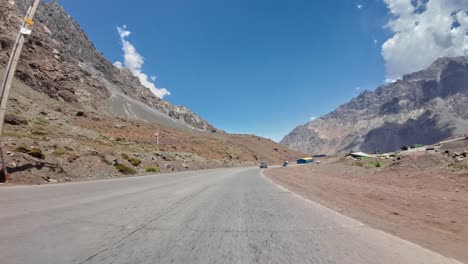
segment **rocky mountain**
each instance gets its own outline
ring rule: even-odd
[[[220,131],[186,108],[173,105],[156,97],[133,76],[129,70],[116,68],[96,49],[76,22],[53,0],[48,4],[41,3],[36,14],[33,34],[27,38],[13,83],[5,118],[5,125],[0,143],[5,154],[9,182],[17,184],[39,184],[113,178],[125,176],[225,167],[255,165],[261,162],[280,164],[285,160],[293,160],[304,155],[264,138],[253,135],[235,135]],[[31,0],[0,0],[0,76],[2,74],[24,14]],[[0,172],[0,183],[4,180]]]
[[[173,105],[156,97],[149,89],[142,86],[138,79],[131,74],[129,70],[116,68],[97,50],[76,21],[66,13],[62,7],[54,1],[49,3],[41,2],[35,16],[35,26],[32,35],[27,39],[18,68],[17,75],[23,82],[34,89],[45,93],[55,99],[79,106],[89,111],[95,111],[121,117],[133,118],[184,129],[191,129],[215,131],[213,126],[185,107]],[[0,68],[5,66],[22,19],[32,1],[28,0],[0,0]]]
[[[399,149],[402,145],[417,144],[431,144],[455,135],[459,135],[468,132],[468,57],[458,57],[454,58],[440,58],[424,70],[403,76],[401,80],[381,86],[374,91],[364,91],[357,97],[328,114],[306,124],[299,126],[283,138],[281,143],[293,149],[308,153],[324,153],[329,154],[353,150],[386,152]]]

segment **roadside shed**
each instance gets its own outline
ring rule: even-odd
[[[312,157],[304,157],[306,158],[302,158],[297,160],[297,164],[305,164],[310,163],[314,161]]]
[[[326,154],[317,154],[313,155],[313,158],[322,158],[323,156],[323,158],[327,156]]]
[[[350,154],[353,158],[364,159],[374,158],[377,156],[361,152],[355,152]]]

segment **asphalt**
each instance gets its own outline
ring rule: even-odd
[[[369,227],[305,199],[278,186],[266,179],[258,168],[231,168],[101,181],[37,186],[5,186],[0,188],[0,264],[48,263],[211,263],[402,263],[423,264],[459,263],[406,241]]]

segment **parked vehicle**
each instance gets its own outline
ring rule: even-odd
[[[289,162],[287,161],[285,161],[282,166],[284,167],[288,166]]]
[[[261,163],[260,164],[260,168],[268,168],[268,167],[267,163],[263,162]]]

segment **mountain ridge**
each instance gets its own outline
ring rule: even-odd
[[[329,154],[354,150],[387,152],[395,150],[404,145],[419,143],[424,144],[430,144],[457,134],[464,134],[468,127],[468,57],[440,58],[430,65],[427,69],[402,76],[401,80],[380,86],[374,91],[364,91],[348,102],[340,106],[335,110],[317,119],[297,127],[279,142],[295,150],[311,153],[325,153]]]
[[[155,96],[148,88],[142,86],[138,78],[132,75],[128,69],[118,69],[96,49],[78,23],[55,1],[47,3],[41,1],[35,16],[36,23],[32,34],[26,41],[22,56],[28,60],[20,60],[16,76],[24,82],[35,89],[46,93],[53,98],[80,105],[93,111],[100,111],[113,115],[139,119],[146,121],[159,123],[182,129],[195,129],[214,132],[219,131],[206,121],[184,106],[176,106]],[[1,38],[0,63],[5,65],[8,58],[8,54],[14,42],[15,35],[21,22],[21,14],[25,13],[30,4],[28,0],[17,0],[13,2],[3,0],[0,9],[2,24],[0,28]]]

